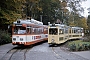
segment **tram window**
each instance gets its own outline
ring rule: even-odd
[[[73,29],[73,33],[76,33],[78,31],[75,29]]]
[[[27,33],[29,33],[29,28],[27,28]]]
[[[84,32],[83,31],[83,29],[80,29],[80,33]]]
[[[72,29],[70,27],[69,32],[70,33],[72,33]]]
[[[27,33],[30,34],[31,34],[31,28],[27,28]]]
[[[38,34],[38,28],[35,28],[35,32],[34,30],[35,34]]]
[[[39,28],[35,28],[37,27],[33,28],[32,29],[32,33],[35,34],[40,34],[41,33],[41,29]]]
[[[36,32],[35,31],[34,32],[35,28],[32,28],[32,33]]]
[[[50,28],[49,30],[49,34],[57,35],[58,33],[58,29],[56,28]]]
[[[39,30],[36,28],[34,28],[34,32],[32,33],[37,34],[39,33],[37,31]]]
[[[80,29],[77,29],[77,33],[80,33]]]
[[[64,29],[59,29],[59,34],[64,34]]]
[[[80,33],[80,29],[74,29],[73,32],[76,33]]]
[[[26,30],[26,33],[31,34],[32,33],[31,30],[32,32],[32,27],[30,26],[28,26]]]
[[[74,30],[74,33],[76,33],[76,30]]]
[[[65,33],[68,33],[68,29],[69,28],[65,29]]]
[[[40,28],[36,28],[38,29],[38,35],[40,32]]]
[[[34,28],[34,34],[36,34],[37,28]]]
[[[26,32],[26,28],[21,26],[16,26],[14,29],[14,34],[25,34]]]

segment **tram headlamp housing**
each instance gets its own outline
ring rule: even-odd
[[[52,39],[51,41],[54,42],[56,40]]]
[[[13,38],[14,42],[16,39],[17,38]]]
[[[20,38],[20,41],[23,41],[23,38]]]
[[[20,23],[20,21],[17,21],[17,23]]]

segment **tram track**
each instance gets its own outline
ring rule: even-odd
[[[58,54],[57,49],[56,51],[54,50],[58,47],[51,47],[52,50],[54,54],[57,59],[67,60],[69,60],[64,58],[66,57],[61,56],[63,55]]]
[[[6,53],[0,60],[11,60],[12,57],[14,53],[15,53],[19,50],[14,48],[17,48],[15,47],[13,48]]]
[[[88,60],[82,57],[77,55],[65,50],[63,50],[64,48],[63,47],[65,46],[61,45],[48,47],[47,48],[48,44],[46,43],[43,44],[40,44],[36,46],[28,47],[15,47],[10,50],[5,54],[4,53],[4,57],[3,55],[0,60],[31,60],[29,59],[34,60],[38,60],[36,59],[41,60],[41,59],[44,60]]]
[[[12,58],[15,54],[19,52],[19,53],[22,52],[24,57],[23,56],[23,60],[26,60],[26,53],[32,48],[30,47],[26,47],[22,48],[24,47],[17,47],[19,46],[15,47],[8,51],[0,60],[12,60]]]
[[[26,60],[26,54],[29,50],[29,48],[26,48],[24,52],[24,60]]]
[[[54,55],[57,59],[64,60],[89,60],[87,59],[86,59],[78,55],[72,53],[68,51],[62,49],[62,46],[58,47],[51,47],[52,51],[53,51]]]
[[[11,55],[9,59],[10,60],[11,60],[11,59],[14,54],[15,53],[19,50],[16,49]]]

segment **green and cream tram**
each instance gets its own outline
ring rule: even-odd
[[[53,44],[60,44],[66,42],[67,40],[74,39],[82,38],[82,34],[83,28],[77,27],[71,27],[66,25],[60,24],[49,24],[48,29],[48,42],[50,45]]]

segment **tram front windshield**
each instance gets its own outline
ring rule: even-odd
[[[14,29],[13,33],[16,34],[25,34],[26,32],[26,28],[21,26],[15,26]]]
[[[50,28],[49,30],[49,34],[53,35],[57,35],[58,33],[58,29],[56,28]]]

